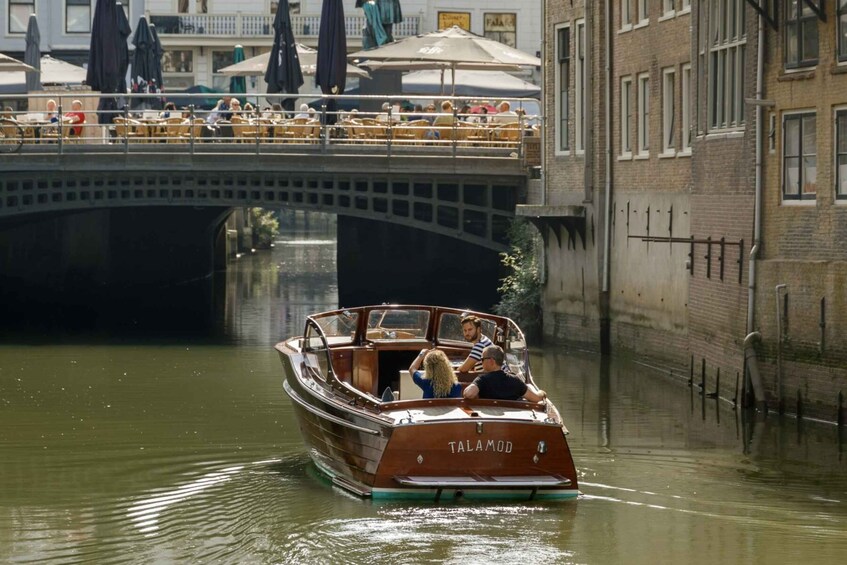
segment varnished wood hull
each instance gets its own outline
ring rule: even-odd
[[[576,472],[563,427],[554,408],[537,415],[529,403],[484,401],[470,402],[460,399],[392,403],[384,409],[375,410],[360,406],[322,386],[303,370],[303,354],[279,345],[279,350],[286,376],[285,391],[291,398],[300,431],[314,463],[338,485],[359,495],[377,498],[417,498],[443,500],[456,497],[477,498],[571,498],[579,495]]]

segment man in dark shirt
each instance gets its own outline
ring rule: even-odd
[[[546,392],[536,389],[532,386],[525,383],[518,377],[505,373],[502,369],[504,358],[504,352],[499,346],[491,345],[482,350],[482,367],[485,374],[478,377],[463,390],[463,397],[469,399],[482,398],[487,399],[516,400],[522,397],[533,402],[539,402],[547,398]]]

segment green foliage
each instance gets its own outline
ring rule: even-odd
[[[511,252],[501,254],[503,264],[509,271],[498,290],[501,294],[501,302],[494,307],[495,313],[512,318],[529,336],[537,336],[541,328],[541,284],[538,261],[538,233],[530,223],[523,219],[517,219],[512,222],[508,233],[511,247]]]
[[[271,244],[279,235],[279,221],[274,211],[267,210],[257,207],[249,208],[250,212],[250,219],[253,230],[255,240],[258,248],[269,248]]]

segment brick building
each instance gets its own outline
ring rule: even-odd
[[[744,339],[758,330],[761,340],[752,338],[768,402],[778,404],[778,382],[795,409],[798,396],[806,413],[835,420],[839,391],[847,383],[845,322],[845,248],[840,237],[847,227],[847,119],[847,1],[819,16],[815,0],[760,2],[753,0],[619,0],[596,2],[547,0],[544,57],[545,114],[544,179],[520,214],[531,217],[544,235],[546,275],[543,297],[545,335],[549,338],[648,357],[733,400],[745,367]],[[779,284],[781,314],[778,321],[775,290]]]

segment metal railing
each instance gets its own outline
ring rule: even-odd
[[[148,19],[156,26],[158,34],[167,35],[218,37],[272,37],[274,33],[273,26],[274,16],[265,14],[206,14],[148,13]],[[320,23],[320,15],[303,14],[291,16],[293,32],[296,37],[317,37]],[[414,36],[420,33],[420,16],[409,16],[393,27],[393,36],[398,37]],[[358,38],[362,36],[362,30],[366,24],[365,16],[345,16],[346,37]]]
[[[538,138],[541,122],[540,117],[513,113],[496,116],[458,111],[467,100],[456,97],[437,97],[434,105],[439,106],[441,101],[450,101],[452,108],[445,111],[400,111],[399,104],[408,100],[399,96],[329,96],[314,100],[309,107],[295,113],[281,110],[285,100],[297,96],[261,94],[237,95],[241,108],[200,109],[200,105],[209,98],[208,94],[179,94],[180,98],[198,103],[167,111],[145,107],[161,106],[165,94],[129,94],[118,97],[107,97],[98,93],[71,92],[20,96],[21,107],[26,102],[29,108],[0,115],[0,160],[33,154],[56,153],[154,153],[158,152],[205,153],[362,153],[391,156],[396,155],[471,157],[476,156],[513,160],[523,158],[528,138]],[[345,107],[359,104],[388,105],[387,109],[375,112],[351,110],[329,111],[330,101]],[[112,98],[116,109],[108,112],[95,110],[102,98]],[[508,99],[517,109],[528,99]],[[48,100],[57,103],[54,111],[47,110]],[[78,105],[83,109],[84,121],[79,122]],[[231,104],[232,95],[220,95]]]

